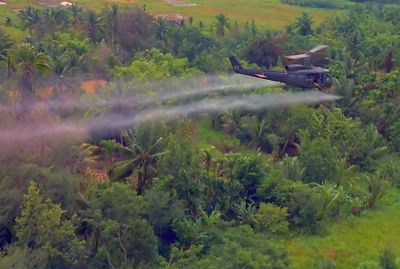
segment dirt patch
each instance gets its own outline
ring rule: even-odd
[[[334,249],[330,249],[332,248],[325,250],[324,256],[331,259],[337,259],[338,255],[337,251]]]
[[[33,0],[32,2],[35,4],[41,5],[47,7],[53,8],[61,6],[67,6],[72,5],[72,2],[63,1],[57,0]]]
[[[169,4],[174,6],[185,7],[196,6],[199,4],[193,3],[187,3],[186,1],[180,0],[164,0]]]
[[[106,80],[98,79],[97,80],[93,79],[94,80],[88,80],[82,83],[80,86],[85,92],[94,93],[95,93],[97,89],[101,88],[107,85],[107,81]]]
[[[73,4],[70,2],[64,1],[59,4],[62,6],[70,6]]]
[[[161,18],[166,21],[173,22],[179,24],[181,21],[187,19],[182,14],[176,13],[162,13],[154,15],[157,18]]]

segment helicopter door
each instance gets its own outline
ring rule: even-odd
[[[319,84],[320,77],[319,74],[313,73],[311,74],[307,74],[307,84],[311,87],[312,87],[316,84],[315,83]]]

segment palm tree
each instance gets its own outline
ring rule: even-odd
[[[34,8],[30,6],[26,7],[28,8],[24,8],[19,11],[18,15],[23,29],[29,28],[30,35],[31,33],[32,35],[33,28],[37,26],[39,24],[40,20],[39,10]]]
[[[238,134],[236,133],[240,132],[241,124],[242,113],[239,111],[234,111],[230,112],[227,112],[221,115],[218,120],[219,121],[222,128],[225,132],[231,135]]]
[[[299,17],[297,17],[297,22],[295,23],[295,27],[296,27],[300,35],[306,36],[311,34],[312,32],[312,28],[311,26],[313,22],[312,17],[309,16],[308,13],[303,12],[301,16]]]
[[[111,47],[115,49],[117,44],[117,41],[116,34],[118,31],[118,26],[119,10],[119,6],[117,3],[113,3],[110,10],[107,6],[105,10],[104,9],[105,16],[107,20],[107,25],[106,29],[107,33],[106,32],[106,37],[111,44]]]
[[[230,27],[229,19],[224,15],[225,14],[220,13],[216,16],[217,23],[216,21],[216,32],[219,37],[223,38],[225,34],[225,29],[229,29]]]
[[[255,115],[253,116],[246,116],[241,119],[241,129],[249,136],[251,140],[250,142],[252,146],[256,149],[262,147],[263,141],[264,143],[266,131],[269,126],[267,119],[261,115]]]
[[[36,52],[34,47],[28,43],[21,43],[15,52],[15,59],[17,66],[21,73],[20,84],[23,93],[29,95],[33,93],[33,81],[35,76],[43,73],[50,69],[50,65],[48,57],[44,53],[40,52]]]
[[[71,16],[71,22],[72,26],[75,31],[77,30],[81,19],[81,15],[83,12],[83,8],[75,3],[71,4],[73,5],[68,6],[67,10],[70,12]]]
[[[365,175],[365,180],[367,184],[368,188],[368,197],[367,195],[368,208],[373,208],[375,205],[377,201],[383,194],[387,184],[386,182],[380,174],[373,174],[371,175]]]
[[[8,26],[12,26],[12,19],[11,18],[7,16],[5,20],[5,25]]]
[[[129,157],[129,159],[116,163],[115,167],[110,172],[110,176],[111,180],[116,180],[125,178],[135,172],[137,173],[137,181],[136,188],[138,194],[142,194],[145,189],[149,187],[156,172],[156,165],[157,159],[160,155],[164,154],[162,150],[162,137],[156,137],[154,134],[154,127],[150,125],[144,125],[135,130],[130,130],[126,131],[124,138],[126,146],[121,145],[124,155]]]
[[[156,39],[164,42],[165,45],[167,45],[167,41],[166,37],[167,27],[166,23],[164,19],[160,17],[158,17],[155,23],[156,27]]]
[[[44,20],[43,26],[45,27],[46,31],[50,33],[54,33],[56,31],[60,31],[64,32],[64,31],[69,24],[69,18],[68,13],[65,9],[53,8],[49,8],[51,9],[46,9],[43,14],[43,22]]]
[[[78,81],[74,77],[69,75],[74,69],[71,63],[71,52],[67,50],[61,53],[54,53],[52,57],[52,63],[51,67],[53,74],[56,76],[49,81],[54,87],[56,97],[60,97],[60,94],[68,92],[76,95],[78,88],[79,90],[79,85]]]
[[[10,77],[11,73],[11,64],[10,60],[9,51],[13,43],[9,35],[1,31],[0,32],[0,61],[5,61],[7,62],[8,70],[8,77]]]
[[[87,16],[87,32],[88,36],[92,42],[93,44],[97,43],[99,37],[100,29],[100,24],[102,21],[102,17],[100,17],[93,11],[88,11]]]

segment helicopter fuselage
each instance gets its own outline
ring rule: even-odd
[[[279,71],[261,70],[246,69],[242,67],[236,59],[233,55],[230,59],[235,72],[241,74],[283,83],[289,86],[303,88],[329,88],[333,85],[333,81],[330,75],[329,70],[319,67],[300,65],[295,64],[286,66],[284,71],[280,72]]]

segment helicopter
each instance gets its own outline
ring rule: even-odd
[[[318,59],[325,50],[330,47],[326,45],[320,45],[302,54],[286,56],[288,63],[285,67],[284,71],[280,72],[279,71],[246,69],[242,67],[238,60],[234,56],[230,56],[229,59],[235,72],[240,74],[283,83],[289,86],[301,88],[317,88],[321,90],[327,89],[331,87],[333,83],[333,80],[328,69],[311,65],[310,62],[311,58]],[[295,62],[301,61],[303,62],[300,64]]]

